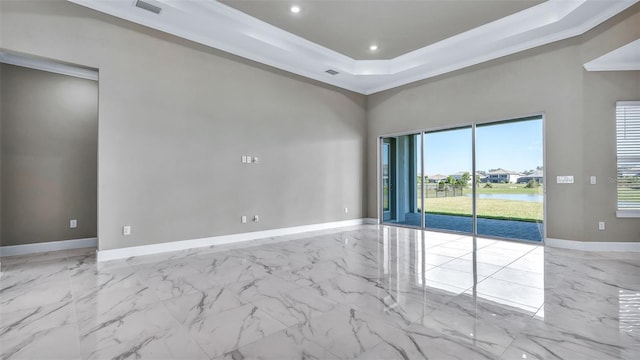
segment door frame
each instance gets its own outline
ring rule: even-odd
[[[395,156],[395,138],[391,137],[381,138],[381,190],[382,200],[381,204],[382,222],[393,219],[393,213],[396,209],[395,204],[396,200],[394,195],[395,193],[393,189],[396,181],[396,171],[395,167],[396,161]],[[384,204],[385,199],[384,188],[384,150],[385,146],[388,146],[388,175],[387,173],[389,187],[387,196],[388,200],[388,210],[385,211]],[[390,140],[387,142],[384,140]]]

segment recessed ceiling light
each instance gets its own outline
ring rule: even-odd
[[[299,6],[295,5],[293,6],[291,6],[290,11],[293,13],[299,13],[301,9]]]
[[[376,45],[371,45],[369,48],[369,50],[374,51],[378,50],[378,46]]]

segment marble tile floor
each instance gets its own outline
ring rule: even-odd
[[[424,359],[640,359],[640,254],[590,253],[387,226],[364,225],[355,227],[206,248],[97,263],[94,250],[85,249],[3,258],[0,279],[0,359]]]

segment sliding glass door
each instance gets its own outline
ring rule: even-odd
[[[422,226],[420,193],[421,187],[419,179],[421,172],[420,157],[422,152],[420,138],[420,133],[400,136],[383,138],[381,143],[382,193],[382,208],[383,222],[413,226]]]
[[[388,137],[381,140],[381,173],[382,220],[386,223],[420,227],[441,231],[465,233],[481,236],[534,241],[542,241],[544,234],[543,228],[544,214],[543,122],[541,116],[468,126],[407,135]]]
[[[476,192],[477,234],[483,236],[539,241],[543,240],[544,191],[543,140],[542,117],[534,117],[520,120],[476,125],[476,168],[482,172],[481,181]]]
[[[430,132],[426,132],[423,139],[424,143],[425,189],[424,193],[425,227],[432,229],[469,233],[473,233],[472,160],[472,128],[470,127]]]

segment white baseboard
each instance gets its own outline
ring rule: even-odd
[[[548,246],[567,249],[586,251],[595,251],[618,252],[640,252],[640,242],[590,242],[549,238],[545,238],[545,245]]]
[[[65,240],[30,244],[4,246],[0,247],[0,257],[21,255],[46,252],[92,247],[97,247],[97,238],[86,238],[82,239]]]
[[[289,235],[307,232],[325,230],[348,226],[360,225],[365,224],[367,219],[356,219],[350,220],[325,223],[269,230],[245,233],[225,235],[212,237],[179,241],[115,249],[98,251],[97,256],[97,262],[129,258],[135,256],[141,256],[210,246],[235,243],[279,236]]]
[[[375,218],[363,218],[364,224],[375,225],[376,225],[380,224],[379,219]]]

